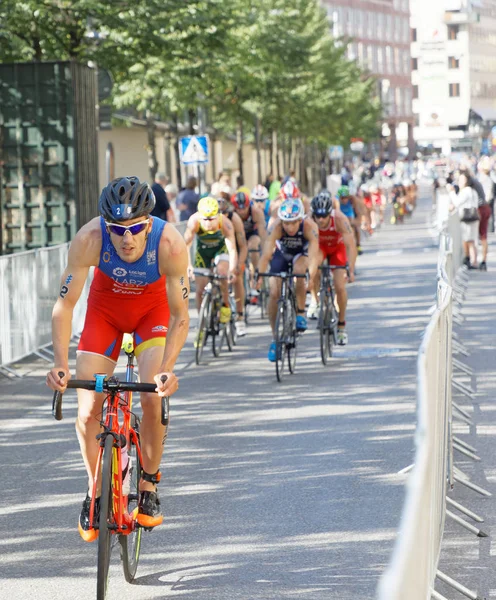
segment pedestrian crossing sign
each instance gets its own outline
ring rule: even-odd
[[[208,163],[209,161],[209,140],[207,135],[201,136],[188,136],[180,138],[180,152],[182,164],[186,165]]]

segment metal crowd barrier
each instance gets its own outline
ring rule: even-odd
[[[462,247],[458,215],[452,214],[445,220],[445,228],[440,237],[440,256],[438,266],[438,283],[435,308],[424,334],[418,355],[417,368],[417,424],[415,440],[416,449],[414,465],[402,471],[411,471],[407,485],[407,492],[398,535],[390,563],[380,580],[376,596],[378,600],[447,600],[434,588],[436,577],[472,600],[478,600],[477,594],[440,571],[438,567],[446,517],[450,518],[479,537],[486,537],[485,533],[447,509],[451,506],[479,523],[484,520],[448,496],[456,481],[485,496],[492,494],[468,481],[468,477],[454,465],[454,450],[458,451],[475,460],[479,460],[473,448],[453,434],[454,415],[465,423],[472,423],[470,415],[453,400],[454,393],[461,393],[471,398],[474,392],[453,375],[456,369],[466,375],[473,375],[473,371],[461,361],[454,358],[454,353],[469,354],[453,333],[453,323],[461,324],[463,319],[459,310],[467,281],[467,274],[462,268]]]
[[[69,244],[66,244],[13,254],[0,257],[0,372],[18,375],[11,365],[34,353],[48,359],[54,355],[46,348],[51,345],[51,315],[60,285],[60,278],[66,266]],[[80,298],[74,310],[72,335],[77,335],[81,333],[84,323],[87,298],[91,281],[91,273]],[[186,222],[180,222],[175,225],[183,235],[186,228]]]

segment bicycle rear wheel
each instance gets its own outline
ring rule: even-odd
[[[198,319],[197,336],[195,341],[196,345],[196,351],[195,356],[197,365],[199,366],[208,333],[209,316],[211,301],[211,297],[209,293],[206,293],[202,301]]]
[[[286,345],[288,360],[288,366],[290,374],[294,374],[296,366],[297,342],[298,336],[296,328],[296,305],[294,296],[291,296],[287,304],[286,335]]]
[[[276,373],[277,379],[280,383],[282,381],[286,351],[285,337],[286,327],[286,321],[287,317],[285,304],[280,301],[278,307],[276,319],[275,333],[276,353]]]
[[[111,551],[111,540],[112,534],[109,526],[113,521],[112,469],[114,448],[113,449],[114,439],[112,435],[107,435],[105,442],[102,459],[102,468],[101,479],[102,489],[100,503],[97,572],[97,600],[105,600],[108,584],[108,575]]]
[[[135,529],[127,535],[119,534],[119,541],[121,545],[121,555],[123,566],[124,575],[127,582],[132,582],[135,577],[138,565],[141,546],[141,538],[143,529],[135,522]],[[128,450],[128,454],[130,462],[130,491],[128,497],[128,513],[133,516],[134,521],[137,514],[139,499],[139,485],[142,468],[137,447],[135,443],[131,440]],[[138,419],[133,415],[131,426],[137,432],[139,425]]]
[[[321,291],[320,298],[319,326],[320,338],[320,347],[322,363],[327,366],[329,354],[329,341],[330,337],[329,324],[330,319],[329,312],[329,299],[322,289]]]

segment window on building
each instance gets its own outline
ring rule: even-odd
[[[459,59],[458,59],[454,57],[449,57],[448,60],[448,65],[450,69],[458,69],[459,67],[459,63],[460,63]]]
[[[448,25],[448,39],[451,40],[456,40],[459,32],[459,26],[457,25]]]
[[[417,85],[413,85],[412,88],[413,99],[418,99],[419,97],[419,86]]]
[[[411,33],[411,40],[412,42],[416,42],[417,40],[417,30],[416,28],[412,28]]]
[[[412,58],[411,61],[411,65],[412,71],[418,70],[418,58]]]
[[[450,83],[449,86],[449,96],[452,97],[460,97],[460,84],[458,83]]]
[[[386,73],[392,73],[392,50],[391,46],[386,46],[385,53],[386,51],[385,58],[385,69]]]

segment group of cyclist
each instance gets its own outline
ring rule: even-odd
[[[247,293],[256,299],[262,283],[257,274],[268,272],[275,275],[288,271],[290,265],[295,276],[308,273],[308,285],[304,278],[298,278],[296,284],[296,327],[301,333],[308,328],[307,319],[316,319],[318,314],[319,267],[326,261],[334,267],[334,283],[339,310],[337,332],[337,343],[344,346],[348,340],[346,329],[347,281],[354,281],[355,261],[360,249],[361,218],[364,213],[360,199],[352,196],[347,186],[340,187],[335,198],[325,188],[309,202],[301,193],[296,182],[290,178],[281,188],[278,198],[270,202],[267,189],[259,184],[250,192],[248,188],[242,187],[232,194],[226,184],[214,184],[209,195],[200,200],[197,212],[189,218],[185,235],[186,244],[190,250],[196,236],[196,252],[193,262],[191,255],[188,270],[191,276],[195,268],[216,269],[219,275],[230,278],[233,285],[237,309],[236,328],[239,336],[246,335],[244,313]],[[273,334],[281,282],[275,277],[270,277],[269,282],[268,315]],[[220,323],[228,323],[232,316],[228,293],[228,279],[222,278],[221,283],[223,294],[223,305],[220,310]],[[196,275],[196,306],[200,307],[203,291],[208,279],[201,275]],[[276,343],[272,339],[268,354],[269,361],[275,361]],[[249,287],[245,289],[244,271],[250,268]],[[306,292],[311,294],[310,306],[306,309]]]
[[[156,381],[156,393],[141,394],[142,416],[140,434],[143,463],[137,521],[143,526],[152,528],[161,523],[163,518],[156,488],[160,477],[159,468],[167,432],[161,422],[159,396],[170,396],[179,388],[174,366],[189,333],[189,281],[195,269],[215,269],[221,276],[222,304],[219,317],[222,324],[231,320],[229,283],[233,284],[237,313],[236,328],[239,336],[246,334],[244,319],[245,293],[256,301],[261,285],[260,273],[280,274],[291,265],[293,274],[308,274],[308,282],[299,277],[296,284],[296,329],[303,333],[308,328],[307,319],[316,319],[318,313],[319,267],[325,261],[334,267],[334,283],[338,307],[337,342],[344,346],[348,340],[346,329],[347,282],[355,279],[355,260],[360,251],[360,233],[369,216],[361,194],[351,194],[348,186],[342,185],[335,196],[324,188],[310,202],[300,191],[295,180],[289,179],[282,187],[278,197],[270,201],[267,189],[259,184],[252,191],[242,186],[232,194],[227,184],[219,183],[199,202],[197,212],[190,217],[183,239],[175,227],[150,215],[156,203],[151,187],[136,177],[123,177],[110,182],[102,191],[99,201],[99,215],[79,230],[71,245],[52,319],[54,366],[47,374],[46,383],[52,390],[64,392],[70,379],[69,356],[73,310],[82,292],[90,267],[94,267],[94,278],[89,292],[87,313],[77,352],[76,379],[91,379],[95,373],[113,374],[124,334],[132,332],[141,381]],[[99,487],[97,483],[93,521],[90,516],[91,496],[97,463],[103,394],[79,389],[76,429],[88,477],[88,491],[83,503],[78,526],[81,537],[87,542],[98,538]],[[274,333],[280,279],[269,277],[268,320]],[[199,309],[207,277],[196,275],[196,305]],[[276,361],[276,344],[272,340],[268,354],[269,361]],[[190,249],[196,237],[196,254],[192,262]],[[249,285],[246,291],[244,271],[250,269]],[[306,312],[306,291],[312,295]]]

